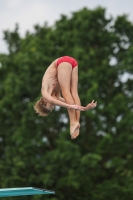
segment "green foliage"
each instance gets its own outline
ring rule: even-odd
[[[114,18],[107,19],[105,9],[101,8],[90,10],[85,8],[72,14],[73,15],[69,18],[63,14],[53,27],[35,25],[33,33],[27,32],[24,38],[20,37],[18,24],[13,32],[7,31],[4,32],[4,37],[9,49],[9,55],[0,54],[0,163],[0,188],[13,187],[28,187],[30,186],[49,189],[56,191],[56,195],[51,195],[45,196],[45,199],[60,200],[68,199],[73,200],[89,199],[94,200],[112,199],[116,200],[123,199],[132,199],[133,194],[132,190],[133,184],[133,134],[132,136],[133,128],[132,122],[133,116],[133,82],[132,78],[133,74],[133,25],[125,15]],[[69,55],[74,57],[78,60],[79,66],[79,94],[81,98],[82,105],[85,105],[93,99],[97,101],[98,105],[96,109],[91,111],[81,113],[81,127],[80,136],[75,140],[71,140],[69,134],[69,123],[66,123],[67,113],[65,108],[55,109],[49,116],[45,118],[38,117],[33,109],[34,104],[41,94],[40,91],[42,77],[46,69],[51,62],[62,55]],[[21,197],[21,198],[26,200],[31,198],[35,200],[44,199],[43,195]]]

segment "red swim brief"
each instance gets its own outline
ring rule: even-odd
[[[64,62],[70,63],[72,65],[72,69],[77,66],[78,66],[78,62],[73,58],[69,56],[62,56],[64,57],[60,57],[57,61],[57,68],[59,65],[60,64]]]

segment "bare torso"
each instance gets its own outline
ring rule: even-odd
[[[57,73],[57,69],[56,64],[58,59],[56,59],[56,60],[51,63],[51,64],[47,69],[43,77],[42,82],[42,91],[46,91],[52,96],[56,98],[60,91],[60,86],[58,80]]]

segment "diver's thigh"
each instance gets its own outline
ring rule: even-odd
[[[67,63],[68,62],[64,62],[59,65],[57,71],[58,69],[58,80],[61,87],[63,89],[65,88],[70,90],[71,79],[72,73],[72,68],[71,64]]]

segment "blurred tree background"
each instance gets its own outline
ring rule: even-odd
[[[133,23],[129,21],[127,16],[123,15],[114,19],[106,17],[106,9],[99,7],[91,11],[85,8],[72,14],[69,18],[63,14],[51,28],[45,23],[43,27],[35,25],[33,33],[27,32],[24,38],[20,37],[18,24],[13,32],[7,31],[4,32],[4,39],[8,46],[9,54],[0,54],[0,188],[17,187],[35,187],[44,188],[55,191],[56,195],[48,195],[26,196],[21,198],[26,200],[30,199],[37,200],[45,199],[58,200],[113,200],[131,200],[133,197],[133,93]],[[74,57],[78,60],[79,66],[79,95],[83,106],[94,99],[99,103],[95,110],[81,113],[81,127],[80,136],[74,140],[70,140],[69,125],[68,118],[66,109],[57,107],[48,117],[42,118],[38,116],[33,109],[34,103],[39,99],[40,95],[41,83],[44,72],[51,62],[62,55],[69,55]],[[10,197],[10,199],[21,199],[18,197]]]

